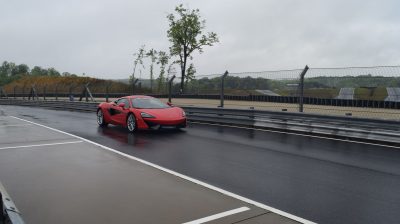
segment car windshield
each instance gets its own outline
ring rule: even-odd
[[[171,107],[157,99],[153,98],[135,98],[137,99],[133,99],[132,102],[133,107],[137,108],[150,109],[159,109],[167,108]]]

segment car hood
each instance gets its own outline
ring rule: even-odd
[[[178,107],[170,107],[172,108],[154,109],[139,109],[139,111],[147,113],[154,116],[158,119],[181,119],[182,117],[182,109]]]

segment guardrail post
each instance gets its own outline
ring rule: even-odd
[[[224,106],[224,83],[226,76],[227,78],[228,72],[229,71],[225,71],[225,72],[221,77],[221,82],[220,97],[220,105],[219,107],[223,108]]]
[[[174,74],[168,82],[168,102],[171,103],[172,91],[172,86],[173,80],[174,80],[176,76]]]
[[[305,75],[309,68],[307,65],[306,65],[302,72],[301,71],[300,78],[300,83],[299,88],[300,88],[299,105],[299,112],[303,112],[304,108],[303,110],[304,96],[304,79]]]

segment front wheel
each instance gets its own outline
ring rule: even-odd
[[[100,108],[97,112],[97,121],[98,125],[103,127],[109,125],[105,122],[103,113],[101,109]]]
[[[134,115],[133,114],[129,114],[128,118],[127,119],[127,128],[129,132],[135,132],[137,128],[136,123],[136,119]]]

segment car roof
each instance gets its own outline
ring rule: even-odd
[[[145,95],[129,95],[131,96],[126,96],[121,98],[127,98],[131,99],[138,98],[153,98],[153,97]]]

